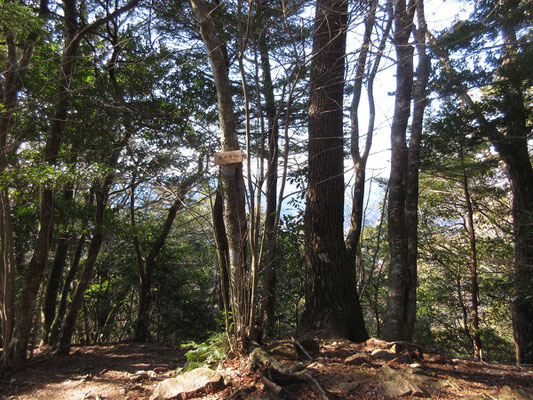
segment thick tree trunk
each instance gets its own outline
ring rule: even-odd
[[[513,301],[513,323],[517,362],[521,364],[533,364],[533,213],[533,169],[529,155],[528,139],[531,134],[531,129],[528,125],[528,115],[526,111],[522,83],[511,76],[505,76],[505,69],[509,68],[508,64],[513,63],[518,51],[518,43],[512,19],[506,15],[501,17],[504,22],[502,30],[503,35],[504,49],[501,62],[504,106],[506,136],[503,142],[496,138],[491,139],[496,149],[507,165],[513,196],[513,224],[515,244],[515,262],[514,266],[515,280],[515,297]]]
[[[245,189],[242,163],[220,166],[221,178],[224,201],[224,220],[228,242],[229,258],[230,294],[233,316],[237,350],[244,350],[247,338],[251,332],[251,310],[255,301],[251,297],[251,286],[249,268],[246,257],[247,229],[245,203]],[[233,107],[232,92],[222,45],[217,36],[207,3],[203,0],[191,0],[192,8],[195,16],[199,23],[202,36],[210,61],[217,92],[222,151],[240,150],[237,138],[235,117]]]
[[[355,267],[350,264],[343,237],[344,205],[343,130],[344,59],[345,55],[348,1],[344,0],[322,0],[317,2],[313,43],[313,54],[311,70],[309,114],[309,178],[306,199],[305,224],[305,249],[308,268],[306,280],[306,298],[305,309],[300,322],[299,331],[321,330],[329,336],[346,338],[356,341],[362,341],[368,338],[356,290]]]
[[[397,85],[394,114],[391,131],[391,171],[389,183],[389,198],[388,221],[390,255],[389,288],[383,332],[383,338],[390,341],[399,340],[410,340],[409,334],[410,330],[409,326],[408,299],[410,287],[409,268],[408,237],[405,205],[407,193],[408,177],[408,151],[406,141],[407,126],[410,114],[410,104],[413,85],[413,47],[408,43],[412,27],[414,11],[413,7],[407,8],[405,0],[395,0],[395,28],[394,42],[397,56]]]

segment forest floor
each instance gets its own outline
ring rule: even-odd
[[[406,394],[400,398],[463,399],[533,399],[533,367],[521,367],[492,363],[453,359],[437,354],[423,354],[416,361],[410,357],[389,355],[369,344],[358,344],[340,340],[320,340],[320,352],[314,355],[312,361],[307,361],[307,368],[322,388],[327,390],[332,399],[375,399],[384,398],[379,389],[380,373],[386,365],[395,371],[404,371],[410,368],[423,370],[426,381],[420,385],[422,393]],[[0,399],[110,400],[127,399],[148,399],[159,382],[172,376],[177,368],[183,366],[186,361],[184,349],[154,344],[123,343],[112,345],[73,347],[70,356],[52,356],[50,352],[42,351],[36,353],[23,369],[10,372],[0,378]],[[198,397],[205,400],[227,399],[239,389],[247,395],[233,398],[269,399],[258,372],[249,372],[247,358],[235,358],[220,365],[219,370],[227,382],[226,387],[219,392]],[[306,383],[287,385],[287,390],[299,399],[317,399],[316,395]],[[358,366],[348,362],[347,357],[355,354],[369,354],[367,361]]]

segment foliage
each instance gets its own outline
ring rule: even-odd
[[[225,332],[221,332],[217,333],[212,333],[204,342],[198,343],[192,341],[181,344],[183,348],[192,347],[185,355],[189,364],[182,370],[185,372],[206,365],[211,368],[215,368],[218,366],[218,362],[225,359],[226,355],[229,350],[229,344]]]

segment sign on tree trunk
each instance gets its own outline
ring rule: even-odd
[[[239,163],[243,161],[242,151],[240,150],[236,150],[234,151],[229,151],[225,152],[217,153],[214,154],[214,161],[215,165],[226,165],[235,163]]]

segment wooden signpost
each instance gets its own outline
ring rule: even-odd
[[[234,150],[236,151],[231,151],[216,153],[214,155],[214,161],[215,165],[226,165],[235,163],[239,163],[243,161],[242,151],[240,150]]]

